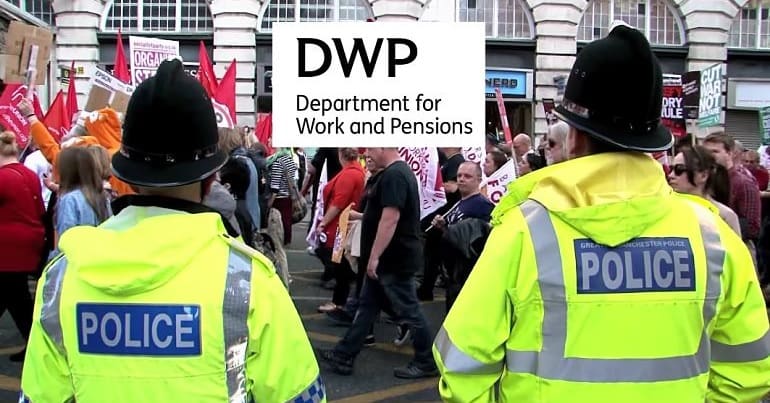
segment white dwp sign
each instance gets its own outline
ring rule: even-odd
[[[485,48],[483,23],[276,23],[273,32],[274,49],[280,49],[273,54],[273,144],[277,146],[329,147],[374,147],[477,146],[484,133],[484,84]]]

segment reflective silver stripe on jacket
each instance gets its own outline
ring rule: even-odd
[[[544,315],[542,329],[542,351],[520,351],[508,350],[506,356],[507,369],[511,372],[532,374],[542,378],[581,382],[652,382],[685,379],[705,373],[709,370],[710,347],[705,328],[714,316],[720,291],[720,278],[724,257],[724,251],[720,244],[719,235],[713,223],[713,217],[700,217],[701,227],[707,259],[706,297],[703,308],[704,328],[696,354],[673,357],[642,359],[634,358],[600,359],[565,357],[565,349],[567,337],[567,307],[562,263],[558,241],[554,227],[547,210],[535,201],[530,200],[522,204],[521,209],[527,223],[534,247],[538,276],[544,307]]]
[[[326,395],[325,386],[320,376],[320,374],[310,386],[309,386],[294,398],[290,399],[285,403],[320,403],[324,399]]]
[[[43,329],[51,340],[52,340],[63,355],[64,348],[60,315],[60,310],[62,286],[67,266],[67,260],[62,254],[60,257],[54,260],[49,266],[45,272],[45,279],[43,287],[42,304],[40,316],[40,321]]]
[[[223,302],[223,329],[225,346],[225,353],[226,381],[228,393],[228,401],[232,403],[236,402],[240,403],[248,401],[248,393],[246,386],[245,362],[249,335],[247,322],[248,318],[251,289],[252,262],[250,257],[231,246],[229,254]]]
[[[711,340],[711,357],[713,361],[722,362],[749,362],[762,360],[770,357],[770,330],[763,335],[763,336],[756,340],[751,342],[735,345],[730,345]]]
[[[503,362],[493,363],[483,363],[464,353],[455,346],[450,339],[443,325],[437,335],[434,343],[439,353],[444,366],[447,372],[454,373],[477,374],[493,374],[500,373],[503,366]]]

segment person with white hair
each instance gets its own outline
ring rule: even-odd
[[[546,157],[547,165],[552,165],[567,160],[568,158],[566,151],[567,149],[566,144],[567,136],[569,132],[569,125],[563,121],[559,121],[548,128],[546,151]]]

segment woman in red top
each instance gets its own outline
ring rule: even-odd
[[[18,161],[19,151],[14,133],[3,131],[0,135],[0,233],[2,237],[0,241],[0,315],[8,310],[22,335],[26,340],[31,329],[33,310],[33,302],[28,289],[28,276],[34,272],[38,266],[44,244],[45,231],[43,224],[44,206],[42,198],[40,181],[37,175]],[[25,355],[23,351],[10,356],[11,361],[21,361]]]
[[[339,148],[338,153],[343,169],[326,184],[323,190],[324,215],[317,228],[322,243],[316,251],[316,255],[321,260],[325,267],[334,274],[336,283],[333,293],[332,302],[319,306],[319,312],[328,312],[342,308],[345,304],[350,291],[350,283],[355,279],[355,275],[347,259],[343,257],[339,263],[334,263],[331,259],[337,233],[340,213],[350,205],[359,201],[363,192],[365,181],[365,172],[358,160],[358,150],[354,148]]]

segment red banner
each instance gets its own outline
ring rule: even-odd
[[[18,146],[22,149],[26,147],[29,141],[29,127],[26,117],[18,110],[17,106],[27,95],[27,87],[22,84],[7,84],[0,98],[0,125],[4,126],[6,129],[15,133]],[[44,115],[40,109],[38,97],[34,95],[33,104],[38,120]]]
[[[500,117],[502,124],[505,136],[506,144],[512,144],[512,137],[511,132],[508,121],[504,103],[501,91],[499,88],[495,88],[495,92],[499,111]]]
[[[67,134],[71,126],[71,118],[68,113],[65,103],[63,92],[60,90],[52,102],[46,115],[43,120],[49,132],[59,144],[63,136]]]

